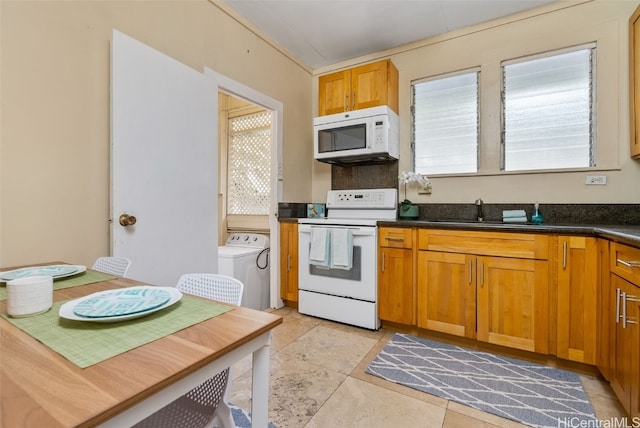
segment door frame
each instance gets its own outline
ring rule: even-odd
[[[269,213],[270,243],[270,307],[279,308],[285,305],[280,297],[279,288],[280,280],[278,267],[280,262],[279,251],[278,203],[282,201],[282,156],[283,104],[276,100],[258,91],[219,73],[205,66],[204,75],[211,78],[216,86],[216,93],[221,91],[263,107],[272,112],[272,130],[271,149],[272,159],[277,161],[271,163],[270,183],[271,191]],[[214,120],[218,121],[217,114]]]

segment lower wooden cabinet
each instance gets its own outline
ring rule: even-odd
[[[288,302],[294,303],[298,301],[298,224],[294,223],[280,222],[280,297],[284,300]]]
[[[418,326],[424,328],[504,346],[547,354],[549,349],[549,271],[547,258],[549,253],[548,236],[527,234],[424,229],[418,232],[417,300]]]
[[[414,270],[413,230],[409,228],[392,228],[380,227],[379,232],[378,269],[378,315],[381,320],[410,325],[415,325]]]
[[[415,324],[414,317],[414,305],[411,303],[414,301],[413,274],[413,257],[412,250],[392,248],[381,248],[379,255],[378,302],[378,316],[382,320],[411,325]]]
[[[596,344],[599,269],[597,239],[592,237],[576,236],[560,236],[558,240],[557,293],[557,323],[556,327],[557,343],[557,356],[564,359],[589,364],[596,364]]]
[[[549,326],[548,301],[548,261],[527,259],[488,257],[477,257],[477,339],[485,342],[544,354],[548,353],[548,330]]]
[[[611,282],[611,291],[616,303],[616,320],[613,327],[612,370],[610,381],[613,390],[625,409],[633,417],[640,417],[640,327],[638,323],[640,312],[640,288],[616,275],[612,275]]]
[[[611,367],[610,382],[613,390],[625,409],[632,418],[640,418],[640,252],[640,248],[635,248],[620,244],[612,243],[610,249],[610,285],[614,318],[611,329],[612,339]]]
[[[596,315],[598,318],[596,364],[600,372],[607,381],[611,379],[612,365],[612,329],[615,322],[615,303],[611,292],[610,281],[611,276],[609,265],[610,261],[609,252],[609,240],[597,239],[597,253],[598,277],[597,310]]]
[[[418,251],[417,274],[418,281],[417,292],[417,323],[418,327],[463,337],[476,338],[476,310],[475,257],[463,254],[428,251]]]

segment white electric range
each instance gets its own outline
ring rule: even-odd
[[[326,204],[327,218],[299,218],[299,294],[298,309],[300,313],[375,330],[381,327],[377,312],[377,222],[381,220],[396,220],[398,207],[397,189],[374,189],[332,190],[328,192]],[[338,259],[343,261],[348,257],[348,264],[334,263]]]

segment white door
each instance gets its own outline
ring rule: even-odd
[[[111,164],[111,242],[113,255],[126,257],[133,261],[127,277],[156,285],[174,286],[181,274],[191,272],[217,272],[217,86],[213,80],[177,61],[115,30],[112,37],[111,68],[111,135],[112,141]],[[121,226],[118,219],[123,213],[136,218],[135,225]]]

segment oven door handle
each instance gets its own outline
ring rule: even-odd
[[[357,227],[339,227],[332,226],[334,227],[326,227],[329,229],[348,229],[352,230],[353,236],[375,236],[376,232],[376,227],[359,228]],[[323,226],[319,226],[305,225],[299,224],[298,229],[299,233],[305,233],[310,234],[313,227],[325,227]]]

